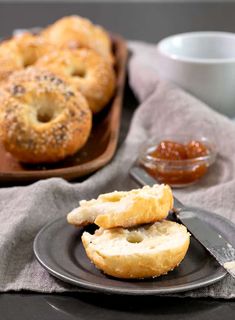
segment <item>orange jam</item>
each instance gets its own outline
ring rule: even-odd
[[[185,144],[173,141],[164,140],[160,142],[155,148],[148,153],[148,155],[154,163],[154,165],[147,162],[143,164],[146,170],[157,180],[162,183],[166,183],[171,185],[176,186],[184,185],[192,183],[202,177],[207,171],[207,166],[206,162],[199,158],[209,155],[210,151],[206,145],[199,141],[193,140]]]

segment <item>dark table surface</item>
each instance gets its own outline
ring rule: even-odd
[[[122,34],[126,38],[146,41],[157,42],[162,38],[171,34],[182,32],[200,30],[217,30],[235,32],[234,14],[235,10],[235,3],[224,1],[220,3],[204,3],[200,2],[190,3],[126,3],[118,2],[110,3],[106,2],[92,3],[44,3],[0,3],[0,35],[9,35],[14,28],[26,28],[36,26],[43,26],[64,15],[73,14],[79,14],[85,16],[115,32]],[[97,294],[63,294],[9,293],[0,295],[0,320],[41,320],[104,319],[136,319],[205,319],[215,320],[224,319],[229,320],[235,318],[235,302],[231,301],[207,299],[200,299],[157,297],[132,297],[112,296]],[[122,142],[127,132],[130,120],[137,103],[130,89],[126,87],[120,139],[119,145]]]

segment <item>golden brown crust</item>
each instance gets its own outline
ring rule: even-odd
[[[89,258],[95,265],[99,269],[109,275],[120,278],[143,278],[156,277],[167,273],[177,267],[184,258],[189,246],[190,240],[190,236],[185,227],[174,222],[166,221],[154,223],[149,229],[137,228],[130,230],[126,230],[121,228],[108,230],[100,229],[93,235],[86,232],[83,233],[82,240],[84,247]],[[126,239],[135,231],[143,240],[140,242],[130,242]]]
[[[113,63],[113,58],[110,38],[107,32],[101,27],[93,24],[87,19],[75,15],[73,16],[63,17],[42,31],[42,36],[48,41],[62,48],[89,48],[94,50],[106,59],[109,63]]]
[[[23,33],[23,34],[13,37],[9,40],[3,41],[0,45],[0,82],[7,79],[10,74],[15,71],[23,69],[30,65],[32,65],[41,57],[55,48],[47,42],[42,38],[34,35],[28,32]]]
[[[48,71],[32,68],[28,68],[27,70],[18,72],[13,75],[3,89],[5,92],[1,99],[0,120],[0,137],[6,149],[22,162],[31,163],[55,162],[75,153],[84,145],[88,138],[91,128],[92,117],[87,103],[84,97],[78,92],[74,91],[72,87],[62,78]]]
[[[109,101],[113,94],[115,86],[115,75],[112,66],[108,63],[98,54],[92,50],[88,49],[64,49],[55,51],[46,55],[35,64],[40,67],[46,68],[52,71],[67,77],[71,84],[85,96],[92,111],[95,113],[99,112]]]
[[[85,221],[90,221],[90,223],[94,223],[103,228],[125,227],[124,228],[138,225],[146,223],[150,223],[161,220],[167,217],[168,213],[173,207],[173,197],[171,189],[168,185],[155,185],[152,187],[146,186],[141,189],[137,189],[126,192],[116,192],[100,195],[97,200],[83,201],[80,202],[80,207],[68,214],[67,219],[69,223],[79,226]]]
[[[114,215],[106,214],[102,214],[98,215],[94,223],[101,227],[106,228],[116,227],[120,226],[125,228],[146,223],[150,223],[161,220],[167,217],[168,213],[173,207],[173,197],[172,192],[169,186],[165,185],[162,189],[161,197],[152,197],[146,198],[139,195],[134,196],[130,205],[126,207],[126,210],[124,210],[118,214],[112,214]]]

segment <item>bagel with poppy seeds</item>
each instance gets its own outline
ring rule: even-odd
[[[38,36],[32,34],[28,32],[26,32],[19,35],[13,37],[9,40],[6,40],[0,43],[0,82],[7,79],[9,75],[15,71],[23,69],[33,64],[41,57],[55,48],[44,39]]]
[[[111,40],[108,34],[101,26],[95,25],[89,20],[85,18],[78,16],[74,15],[72,16],[64,17],[58,20],[54,23],[46,28],[42,31],[41,36],[47,41],[61,48],[88,48],[92,49],[98,53],[108,62],[112,64],[114,60],[112,52],[112,45]]]
[[[5,148],[8,151],[19,160],[26,163],[45,163],[56,162],[78,151],[86,142],[90,133],[92,122],[92,116],[86,100],[83,95],[75,90],[62,78],[46,70],[42,70],[34,68],[28,68],[27,70],[16,72],[9,79],[5,86],[1,90],[5,91],[1,96],[0,121],[0,137]]]
[[[67,77],[71,84],[85,96],[92,111],[94,113],[101,111],[111,98],[114,92],[115,86],[115,76],[114,71],[111,65],[105,61],[103,57],[98,54],[94,51],[89,49],[64,49],[62,50],[56,50],[38,60],[36,66],[46,68],[56,73]]]

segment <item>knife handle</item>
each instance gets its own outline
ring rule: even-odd
[[[152,186],[157,183],[155,179],[142,168],[139,166],[136,165],[131,168],[129,173],[132,178],[141,186],[143,186],[147,185]],[[174,196],[174,209],[176,209],[178,211],[186,207],[176,198]]]

